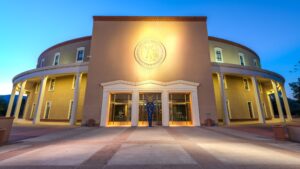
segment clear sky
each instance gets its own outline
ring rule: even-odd
[[[296,0],[210,0],[204,1],[200,0],[0,0],[0,59],[0,94],[10,94],[12,86],[11,80],[17,74],[27,70],[35,68],[37,59],[40,53],[47,48],[57,43],[82,36],[91,35],[92,29],[92,16],[97,15],[104,15],[173,16],[208,16],[208,31],[210,36],[216,36],[237,42],[245,45],[257,52],[261,59],[263,68],[277,72],[285,77],[288,96],[292,95],[287,83],[294,81],[300,76],[300,71],[290,73],[289,71],[294,69],[294,65],[300,60],[300,1]]]

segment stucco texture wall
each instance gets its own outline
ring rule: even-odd
[[[208,48],[208,41],[207,30],[205,21],[190,22],[186,21],[96,21],[94,22],[91,52],[91,57],[89,65],[87,88],[84,107],[84,120],[95,119],[99,124],[102,99],[102,90],[101,83],[117,80],[123,80],[133,82],[138,82],[148,80],[154,80],[164,82],[168,82],[178,80],[184,80],[199,83],[198,95],[200,115],[202,122],[206,119],[206,114],[211,113],[214,120],[216,117],[216,111],[209,53]],[[154,69],[147,69],[138,64],[134,57],[134,51],[137,43],[145,39],[154,39],[163,43],[166,49],[167,56],[164,62],[158,67]]]

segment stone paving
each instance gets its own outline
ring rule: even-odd
[[[67,169],[81,169],[85,168],[90,169],[116,169],[160,169],[164,168],[171,169],[181,169],[185,168],[190,169],[198,168],[205,169],[232,169],[243,168],[248,169],[252,168],[289,169],[293,169],[300,168],[300,144],[284,141],[277,141],[270,138],[222,127],[212,127],[208,128],[202,127],[158,127],[148,128],[144,127],[136,128],[94,128],[78,127],[23,140],[15,143],[0,147],[0,168],[7,169],[21,168],[24,169],[34,169],[38,168],[47,169],[54,169],[58,168]]]

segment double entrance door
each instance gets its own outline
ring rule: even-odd
[[[148,113],[146,107],[147,103],[149,102],[153,102],[154,104],[154,111],[152,115],[152,125],[162,125],[162,108],[161,93],[140,93],[139,96],[139,125],[148,125]]]

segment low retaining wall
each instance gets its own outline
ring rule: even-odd
[[[300,142],[300,125],[287,125],[287,127],[288,135],[290,140],[296,142]]]
[[[0,145],[7,143],[8,141],[12,126],[14,118],[15,117],[0,117]]]

